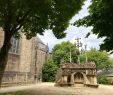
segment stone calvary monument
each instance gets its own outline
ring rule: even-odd
[[[56,76],[56,84],[54,85],[59,86],[64,86],[79,87],[93,87],[97,88],[98,87],[96,73],[96,66],[94,62],[91,62],[82,64],[68,63],[62,62]]]

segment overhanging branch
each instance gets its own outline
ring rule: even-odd
[[[17,21],[16,19],[17,23],[16,24],[15,23],[11,30],[12,34],[13,34],[19,30],[22,26],[25,20],[30,12],[30,10],[28,10],[23,17],[22,16],[20,20],[20,11],[17,17]]]

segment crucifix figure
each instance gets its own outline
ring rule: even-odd
[[[82,47],[82,44],[80,40],[82,38],[78,38],[74,40],[76,40],[76,43],[75,44],[78,50],[77,53],[78,58],[77,63],[80,63],[80,56],[79,58],[80,53],[79,48]]]

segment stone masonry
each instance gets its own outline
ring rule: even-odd
[[[68,63],[61,63],[60,68],[58,71],[57,75],[56,76],[56,84],[54,85],[61,86],[65,86],[80,87],[98,87],[96,75],[96,67],[95,63],[91,62],[82,64]]]
[[[17,39],[13,38],[12,41],[12,47],[10,51],[9,52],[8,58],[8,62],[5,70],[3,80],[2,82],[2,86],[11,86],[20,84],[29,83],[35,83],[39,81],[41,81],[42,75],[42,69],[43,63],[47,60],[48,60],[50,55],[49,54],[48,46],[43,43],[38,37],[33,37],[32,39],[28,40],[26,38],[23,33],[22,36],[20,39]],[[3,44],[4,36],[2,29],[0,31],[0,48],[1,48]]]

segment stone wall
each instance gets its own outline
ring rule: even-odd
[[[8,58],[7,66],[6,67],[5,71],[19,71],[20,67],[19,69],[20,61],[20,56],[18,55],[9,53]]]
[[[30,73],[24,72],[17,72],[15,71],[11,72],[13,71],[8,71],[7,73],[7,70],[4,74],[2,81],[2,83],[1,87],[5,87],[12,86],[22,85],[34,83],[34,81],[33,81]]]
[[[17,53],[9,52],[8,58],[8,62],[5,70],[3,79],[2,80],[2,84],[3,88],[5,86],[10,86],[29,83],[34,83],[40,81],[41,81],[42,75],[42,70],[43,62],[44,64],[48,57],[47,53],[48,54],[47,46],[41,42],[41,40],[39,38],[35,37],[31,38],[33,39],[27,40],[26,38],[22,33],[22,37],[19,40],[19,53],[15,54]],[[0,31],[0,49],[1,47],[4,39],[3,38],[3,31]],[[42,48],[39,48],[40,47]]]
[[[32,51],[32,47],[31,49],[32,43],[32,38],[31,40],[27,40],[23,34],[22,37],[20,40],[20,60],[19,69],[20,67],[19,71],[22,72],[30,72],[30,66],[32,63],[31,59],[32,57],[32,53],[31,55]]]

